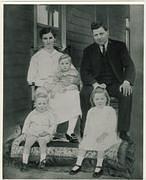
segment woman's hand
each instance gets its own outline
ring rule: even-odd
[[[46,81],[43,85],[48,91],[50,88],[50,84],[47,82]]]
[[[66,86],[70,85],[70,81],[67,79],[64,80],[64,79],[60,81],[63,86]]]
[[[39,134],[40,137],[45,137],[43,136],[49,135],[49,133],[45,131]]]
[[[65,91],[65,89],[62,83],[58,83],[55,87],[54,85],[54,89],[53,87],[52,91],[54,94],[59,93],[64,93]]]
[[[22,133],[20,137],[19,135],[18,138],[21,137],[22,139],[26,139],[27,135],[26,133]]]

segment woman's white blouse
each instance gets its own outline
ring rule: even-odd
[[[48,78],[49,77],[53,76],[54,74],[57,70],[58,64],[58,60],[62,54],[63,53],[61,53],[54,49],[55,50],[51,53],[48,52],[44,49],[42,49],[37,52],[37,53],[33,55],[31,59],[30,64],[28,71],[27,80],[30,85],[34,82],[36,86],[43,86],[43,84]]]

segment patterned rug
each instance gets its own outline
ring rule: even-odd
[[[128,142],[124,141],[120,144],[116,144],[109,148],[105,153],[103,164],[104,175],[116,177],[126,178],[130,178],[132,175],[134,169],[133,169],[135,158],[135,145],[133,141],[132,140]],[[62,171],[69,171],[70,167],[75,163],[77,157],[78,151],[78,143],[72,143],[59,139],[61,140],[56,140],[49,143],[48,142],[47,149],[47,164],[49,168],[50,164],[51,166],[60,167],[67,167]],[[23,136],[20,135],[20,130],[18,134],[18,131],[13,138],[9,138],[5,143],[4,150],[4,162],[10,165],[20,166],[25,140],[24,142]],[[96,163],[96,158],[97,152],[95,151],[88,151],[83,162],[82,171],[88,172],[92,171],[95,167]],[[40,153],[39,148],[39,146],[36,142],[31,149],[29,164],[31,167],[36,168],[39,162]],[[60,168],[54,168],[54,170],[59,171],[60,171]]]

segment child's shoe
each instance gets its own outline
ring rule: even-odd
[[[41,161],[39,165],[39,169],[47,171],[48,169],[46,166],[46,159],[45,159]]]
[[[28,164],[22,163],[21,166],[20,170],[23,172],[28,171]]]
[[[70,134],[72,135],[65,134],[67,140],[69,140],[69,142],[74,143],[78,143],[79,142],[78,139],[74,133]]]
[[[98,179],[99,177],[103,175],[103,170],[101,166],[96,166],[96,168],[93,174],[93,177]]]
[[[72,140],[70,139],[72,139],[70,135],[66,134],[65,135],[67,140],[70,141]]]
[[[73,132],[71,135],[72,139],[71,142],[74,143],[79,143],[79,141],[77,137]]]
[[[70,175],[74,175],[78,173],[81,169],[81,165],[78,165],[76,164],[69,173]]]

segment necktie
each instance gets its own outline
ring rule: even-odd
[[[104,57],[106,52],[105,49],[105,45],[102,45],[102,53]]]

